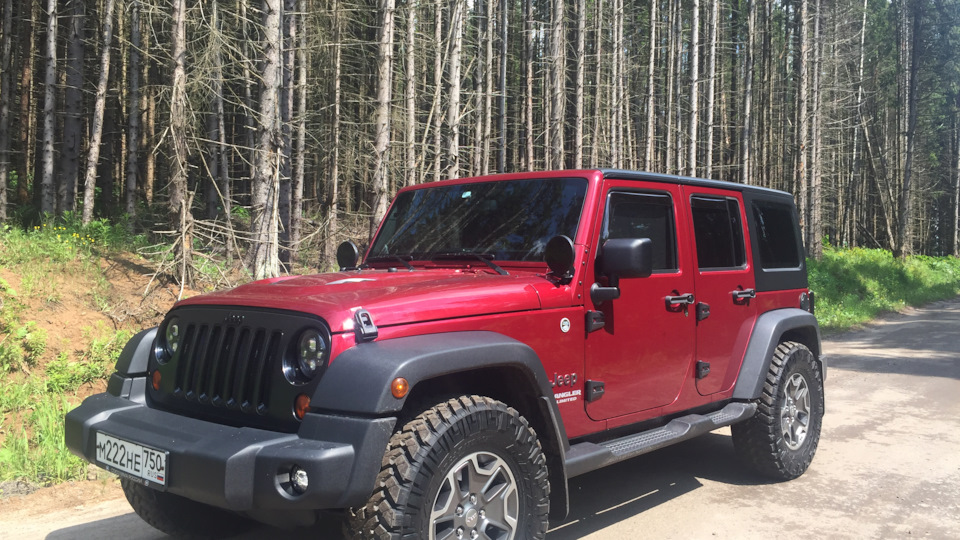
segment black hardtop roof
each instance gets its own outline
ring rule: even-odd
[[[648,172],[613,169],[600,169],[605,178],[612,179],[640,180],[647,181],[689,185],[703,187],[752,193],[758,195],[777,198],[786,197],[792,201],[794,197],[790,193],[778,190],[726,181],[714,180],[683,176]]]

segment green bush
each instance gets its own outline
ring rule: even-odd
[[[855,248],[849,249],[827,248],[821,261],[808,260],[810,287],[816,294],[816,314],[822,328],[836,330],[843,329],[868,321],[884,311],[895,311],[909,305],[915,306],[960,294],[960,258],[946,257],[912,256],[903,261],[895,258],[887,250]]]

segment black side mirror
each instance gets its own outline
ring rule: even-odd
[[[599,272],[613,279],[622,278],[648,277],[652,273],[653,253],[652,241],[648,238],[618,238],[605,241],[600,251],[597,265]]]
[[[547,243],[544,252],[544,259],[550,269],[550,273],[562,283],[569,283],[573,277],[573,267],[575,259],[575,249],[573,241],[568,237],[564,235],[553,236]]]
[[[591,299],[595,305],[619,298],[620,294],[619,283],[619,278],[628,278],[647,277],[652,273],[653,257],[652,241],[648,238],[618,238],[605,241],[600,251],[596,264],[597,273],[607,276],[609,280],[609,286],[602,286],[596,282],[592,285],[590,291]]]
[[[337,263],[340,268],[340,271],[353,270],[357,269],[357,263],[359,259],[359,248],[353,241],[347,240],[338,246],[336,255]]]

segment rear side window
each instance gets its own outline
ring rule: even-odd
[[[746,263],[742,224],[739,203],[734,199],[698,196],[692,196],[691,204],[699,269],[717,269],[742,268]]]
[[[760,200],[756,200],[752,204],[758,246],[760,267],[764,269],[795,269],[801,267],[801,258],[796,239],[799,233],[792,206],[775,202]]]
[[[653,270],[661,272],[677,271],[677,245],[673,206],[671,197],[664,193],[612,192],[608,198],[607,221],[604,239],[627,238],[649,238],[652,242],[654,255],[653,260]]]

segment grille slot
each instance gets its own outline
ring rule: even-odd
[[[261,328],[227,326],[219,324],[207,324],[191,323],[186,328],[178,361],[174,395],[186,400],[247,413],[265,414],[267,407],[268,392],[270,385],[270,365],[280,360],[283,332]]]

